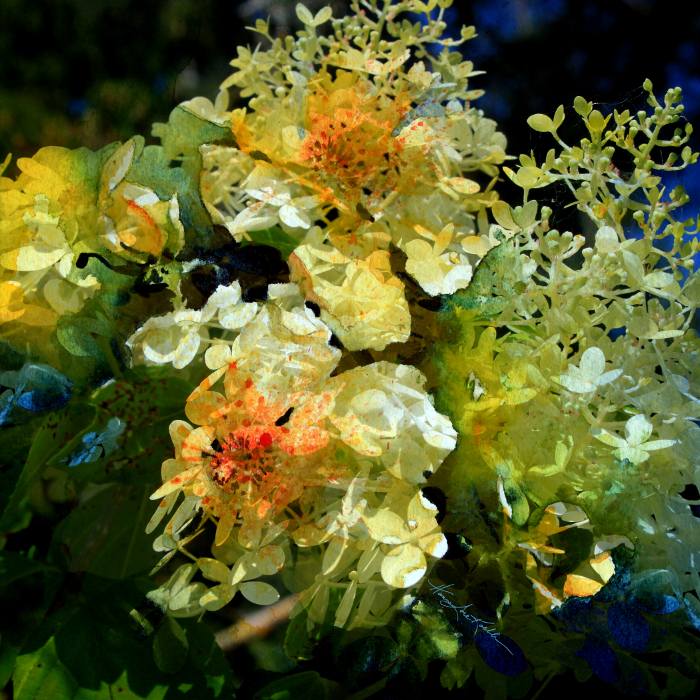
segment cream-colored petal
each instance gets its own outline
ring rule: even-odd
[[[223,309],[219,312],[219,321],[223,327],[232,330],[241,328],[251,322],[255,317],[258,311],[258,305],[254,302],[248,303],[241,303],[236,306]]]
[[[205,355],[205,363],[208,368],[212,370],[216,370],[226,366],[232,361],[231,346],[225,343],[221,343],[213,345],[206,350]]]
[[[181,369],[188,365],[194,359],[200,344],[200,340],[199,329],[189,329],[177,347],[174,354],[173,366],[177,369]]]
[[[276,589],[268,583],[260,582],[245,582],[240,585],[240,591],[247,600],[261,606],[271,605],[275,603],[279,600],[280,596]]]
[[[206,578],[223,583],[227,583],[230,575],[230,569],[221,562],[215,559],[209,558],[200,558],[197,562],[202,573]]]
[[[208,610],[213,611],[218,610],[225,606],[233,597],[237,589],[227,584],[220,584],[209,590],[199,598],[199,604]]]
[[[398,547],[384,557],[381,567],[381,574],[384,581],[395,588],[407,588],[418,582],[423,576],[427,569],[427,563],[424,555],[420,549],[412,545],[407,544]]]
[[[175,491],[181,490],[188,483],[199,474],[203,467],[200,464],[187,470],[179,474],[169,481],[161,486],[159,489],[150,496],[151,501],[163,497]]]
[[[193,427],[185,421],[179,420],[174,420],[169,427],[169,434],[175,448],[176,455],[181,455],[182,447],[184,441],[189,435],[193,431]]]
[[[436,533],[434,534],[426,535],[418,540],[418,544],[424,553],[437,558],[442,558],[447,553],[448,545],[445,535],[441,533]]]
[[[407,541],[409,534],[404,521],[401,517],[387,508],[381,508],[374,516],[363,516],[362,520],[369,530],[371,537],[376,540],[385,544],[397,545]]]
[[[232,530],[235,523],[236,515],[236,511],[232,509],[226,509],[219,519],[217,526],[215,538],[215,544],[220,545],[224,543],[231,533]]]
[[[253,553],[246,553],[238,559],[233,567],[229,576],[228,583],[231,585],[235,585],[244,580],[250,572],[250,565],[254,557]]]
[[[251,560],[249,570],[256,572],[256,576],[263,576],[272,575],[278,572],[283,567],[285,559],[285,554],[283,549],[275,545],[267,545],[269,546],[263,547],[254,554]]]
[[[206,589],[205,583],[197,582],[199,583],[192,584],[180,590],[174,595],[170,599],[168,607],[172,610],[179,610],[189,605],[195,600],[199,599]]]

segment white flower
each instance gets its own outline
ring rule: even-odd
[[[590,431],[597,439],[606,444],[618,448],[614,454],[621,460],[626,459],[636,464],[640,464],[649,458],[649,452],[669,447],[675,444],[676,440],[663,440],[647,441],[653,431],[653,425],[645,415],[640,414],[634,416],[627,421],[625,428],[625,439],[604,429],[592,427]]]
[[[172,363],[177,370],[188,365],[196,355],[200,345],[200,331],[203,325],[211,320],[218,311],[218,319],[221,325],[228,329],[237,329],[251,321],[257,312],[257,303],[242,303],[240,285],[236,280],[230,287],[220,285],[201,310],[182,308],[159,317],[148,319],[141,328],[126,341],[130,348],[141,345],[146,358],[158,364]]]
[[[618,378],[622,373],[622,368],[605,372],[605,356],[602,350],[596,347],[591,347],[586,350],[581,357],[579,367],[570,366],[567,373],[559,377],[559,382],[571,392],[583,394],[592,392]]]
[[[59,226],[60,216],[51,216],[49,209],[51,202],[44,194],[34,195],[34,205],[31,211],[26,211],[21,219],[33,236],[30,242],[0,256],[0,265],[7,269],[19,271],[33,271],[44,270],[54,265],[64,278],[70,270],[73,254],[66,240],[65,234]]]
[[[300,284],[307,299],[318,304],[321,309],[321,317],[332,329],[346,348],[351,351],[365,349],[383,350],[389,343],[406,341],[410,334],[411,316],[403,291],[403,283],[392,273],[388,253],[380,250],[369,252],[362,250],[356,258],[352,258],[319,240],[322,234],[318,227],[313,227],[306,238],[309,242],[296,248],[289,259],[292,279]]]
[[[337,400],[335,411],[330,420],[340,432],[341,439],[362,455],[379,457],[390,475],[409,483],[423,483],[455,447],[457,434],[447,417],[437,412],[423,390],[425,379],[418,369],[407,366],[381,362],[372,365],[358,368],[342,374],[347,383]]]
[[[459,252],[447,250],[451,242],[455,224],[449,223],[441,231],[437,237],[430,235],[428,231],[420,227],[416,227],[435,240],[433,244],[421,239],[415,239],[402,246],[408,257],[405,270],[414,277],[425,291],[432,296],[440,294],[453,294],[459,289],[465,288],[469,283],[472,277],[472,267],[465,255]]]
[[[329,534],[344,539],[350,539],[356,537],[362,541],[366,541],[368,534],[367,529],[361,521],[362,515],[367,505],[367,499],[361,498],[366,486],[368,475],[368,471],[363,471],[353,478],[347,491],[341,502],[341,511],[330,511],[317,523],[317,527],[324,530]]]

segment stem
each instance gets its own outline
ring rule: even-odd
[[[556,671],[552,671],[552,672],[547,678],[544,682],[539,688],[535,694],[531,699],[531,700],[535,700],[549,683],[553,678],[556,674]]]
[[[381,40],[381,36],[389,9],[391,5],[391,0],[384,0],[384,6],[376,26],[376,30],[378,34],[376,39],[373,43],[371,48],[372,52],[377,52],[379,43]]]
[[[369,697],[385,687],[387,681],[387,677],[386,677],[374,684],[358,692],[346,697],[344,700],[363,700]]]

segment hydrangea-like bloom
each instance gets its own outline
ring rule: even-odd
[[[151,498],[164,498],[149,526],[149,531],[172,509],[181,490],[186,498],[166,528],[166,533],[175,532],[199,507],[218,519],[215,546],[223,546],[236,525],[243,524],[239,534],[246,546],[258,547],[259,542],[271,543],[270,533],[281,524],[275,522],[291,504],[307,492],[337,490],[343,498],[340,512],[329,510],[324,520],[324,506],[317,504],[314,517],[322,522],[306,524],[320,532],[313,545],[333,536],[352,545],[356,538],[367,540],[367,530],[359,523],[368,501],[359,498],[363,492],[386,487],[387,480],[399,480],[410,491],[436,469],[455,444],[456,433],[447,418],[437,413],[423,390],[424,379],[417,369],[382,362],[330,376],[341,355],[330,343],[330,330],[305,307],[295,285],[270,285],[270,300],[252,323],[245,327],[231,346],[213,346],[205,358],[209,367],[218,367],[187,400],[186,413],[192,424],[178,421],[170,426],[177,457],[164,463],[164,484]],[[423,551],[439,556],[437,525],[431,513],[429,527],[424,523],[399,543],[408,547],[386,582],[397,588],[414,584],[415,571],[408,580],[404,575],[406,556],[413,562],[413,540],[418,536]],[[221,569],[215,578],[223,588],[201,603],[221,607],[250,575],[251,560],[243,570],[235,567],[226,577]],[[424,518],[415,502],[409,520]],[[223,381],[222,391],[215,389]]]
[[[188,365],[196,355],[200,345],[202,327],[218,313],[219,323],[225,328],[231,330],[239,328],[252,319],[259,309],[255,302],[242,302],[240,284],[236,280],[229,288],[220,285],[201,310],[182,308],[159,317],[152,317],[126,341],[129,347],[141,346],[146,358],[158,364],[172,363],[177,370]]]
[[[382,350],[391,342],[404,342],[409,337],[411,325],[409,308],[403,293],[403,283],[391,272],[388,252],[376,250],[350,257],[332,247],[319,242],[320,230],[316,227],[310,234],[311,242],[296,249],[289,259],[293,279],[299,283],[307,298],[320,306],[323,320],[330,326],[345,346],[351,351],[366,348]]]

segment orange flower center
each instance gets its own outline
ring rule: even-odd
[[[229,434],[222,445],[215,440],[213,446],[216,451],[210,462],[212,478],[219,486],[224,487],[231,491],[237,491],[240,485],[249,484],[254,487],[259,486],[268,478],[274,469],[275,463],[273,444],[274,438],[269,432],[261,432],[259,428],[242,427]]]

